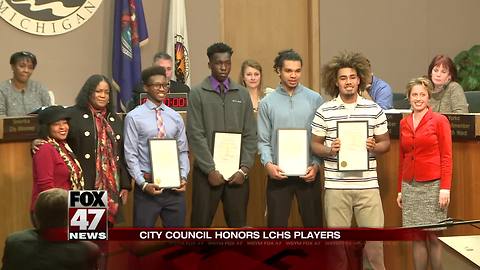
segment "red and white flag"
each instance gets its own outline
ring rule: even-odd
[[[190,85],[190,69],[189,50],[186,19],[185,0],[170,0],[169,21],[168,23],[167,46],[166,45],[167,53],[171,55],[174,61],[174,70],[172,79]]]

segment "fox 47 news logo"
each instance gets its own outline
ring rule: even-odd
[[[77,190],[70,190],[68,198],[69,208],[68,233],[68,240],[108,240],[107,210],[107,192],[103,190],[85,190],[81,191]]]

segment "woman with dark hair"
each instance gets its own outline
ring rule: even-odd
[[[108,191],[108,220],[111,225],[121,221],[122,217],[120,209],[121,205],[126,203],[128,192],[131,188],[131,183],[130,178],[126,170],[123,149],[123,121],[115,113],[113,107],[113,97],[111,94],[111,83],[108,78],[102,75],[92,75],[86,81],[80,91],[76,99],[76,104],[71,109],[71,125],[68,138],[68,142],[77,156],[84,171],[85,183],[85,189],[99,189]]]
[[[30,80],[30,78],[37,64],[37,59],[32,53],[24,51],[11,54],[10,63],[13,74],[13,78],[0,83],[0,115],[13,116],[19,116],[26,115],[34,111],[43,106],[47,106],[51,105],[51,100],[47,88],[36,81]]]
[[[468,113],[468,105],[462,86],[456,82],[457,78],[457,71],[452,59],[444,55],[437,55],[432,60],[428,69],[428,76],[434,86],[430,99],[429,104],[434,112],[447,113]]]
[[[39,148],[33,156],[33,181],[31,211],[32,211],[39,193],[52,188],[61,188],[67,190],[84,190],[84,181],[81,166],[66,141],[69,130],[69,122],[70,116],[67,109],[61,106],[51,106],[41,111],[38,116],[39,128],[39,137],[46,141]]]

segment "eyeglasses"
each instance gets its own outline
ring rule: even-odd
[[[147,85],[148,87],[152,87],[154,89],[158,89],[169,90],[170,86],[170,83],[161,84],[159,83],[152,83]]]

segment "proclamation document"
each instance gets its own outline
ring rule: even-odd
[[[162,188],[179,188],[181,184],[180,168],[179,161],[179,157],[177,145],[177,141],[174,139],[160,139],[156,138],[149,140],[150,159],[152,168],[152,176],[153,182]]]
[[[215,165],[215,169],[218,170],[227,181],[232,175],[238,171],[240,164],[241,147],[242,137],[242,133],[215,132],[214,137],[214,141],[213,158]]]
[[[277,157],[278,159],[277,164],[284,172],[285,176],[305,176],[308,165],[309,142],[306,129],[277,129]]]
[[[340,150],[338,153],[338,171],[363,171],[369,169],[368,152],[366,146],[366,141],[368,137],[368,121],[337,121],[337,130],[341,145]]]

